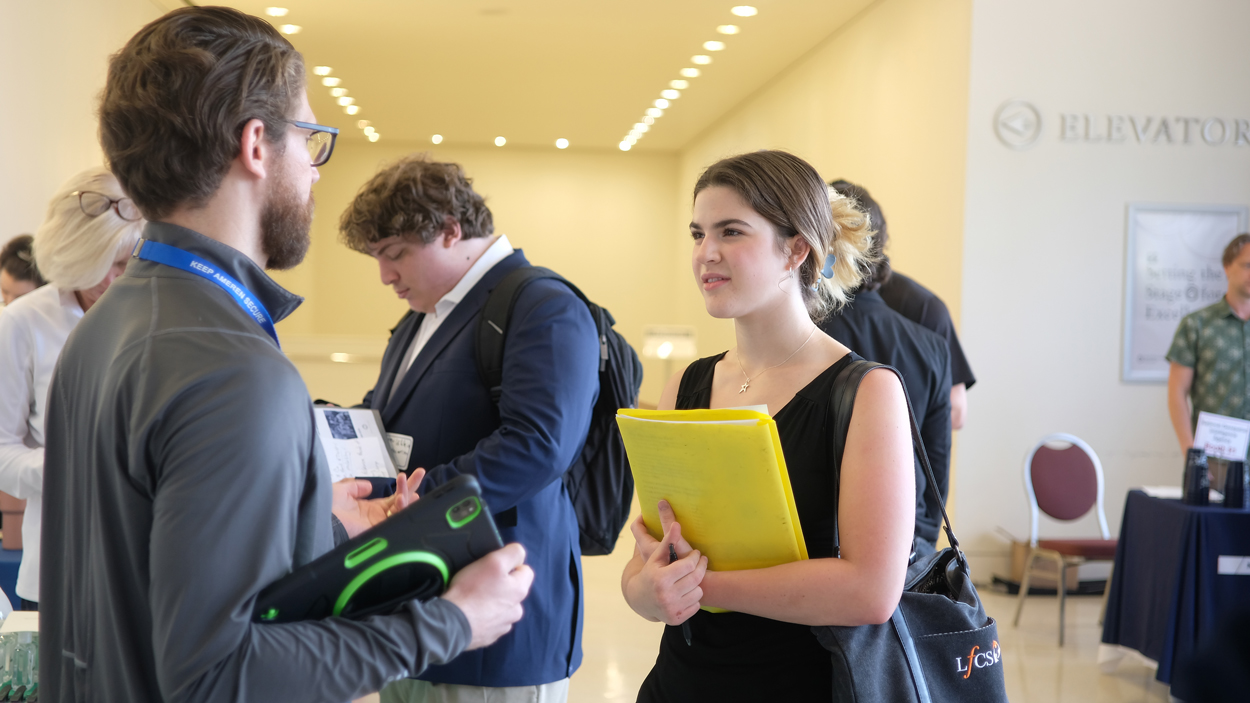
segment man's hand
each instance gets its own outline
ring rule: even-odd
[[[523,614],[521,603],[528,594],[534,578],[534,571],[524,563],[525,549],[518,543],[512,543],[474,562],[457,573],[452,579],[449,589],[442,597],[460,608],[470,623],[472,634],[469,650],[488,646],[507,633]]]
[[[332,485],[332,513],[340,520],[351,539],[419,499],[416,489],[424,478],[425,470],[420,468],[414,470],[410,478],[401,471],[397,477],[395,494],[386,498],[368,500],[373,485],[368,481],[355,479],[345,479]]]

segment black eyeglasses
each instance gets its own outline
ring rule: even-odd
[[[310,158],[311,166],[318,167],[327,163],[331,155],[339,132],[338,128],[291,120],[285,120],[290,124],[303,129],[312,130],[307,139],[307,145]]]
[[[97,217],[113,209],[120,218],[130,223],[142,219],[142,215],[131,199],[127,197],[115,199],[104,194],[92,191],[76,191],[66,197],[77,196],[82,212],[90,217]]]

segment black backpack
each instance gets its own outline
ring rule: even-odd
[[[607,310],[590,301],[575,285],[549,269],[530,266],[516,269],[505,276],[491,292],[483,308],[477,329],[476,352],[478,371],[497,405],[501,397],[504,344],[511,314],[521,290],[535,279],[553,279],[564,283],[586,304],[596,325],[600,348],[600,391],[594,407],[587,437],[579,455],[563,476],[563,482],[572,502],[579,525],[582,555],[605,555],[611,553],[629,514],[634,486],[633,479],[615,417],[619,408],[636,406],[642,379],[642,365],[635,351],[613,327],[615,320]]]

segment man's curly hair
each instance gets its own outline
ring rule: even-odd
[[[367,253],[370,246],[382,240],[396,236],[425,244],[433,242],[446,227],[447,217],[459,222],[463,239],[491,236],[494,230],[492,215],[483,198],[472,189],[472,181],[458,164],[432,161],[427,154],[416,154],[404,157],[385,168],[363,185],[340,219],[340,239],[346,246],[358,252]]]

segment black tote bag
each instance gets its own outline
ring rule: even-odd
[[[830,652],[833,665],[834,701],[862,703],[1008,703],[995,620],[987,616],[971,581],[969,565],[960,551],[943,506],[943,526],[951,546],[910,565],[899,605],[887,623],[852,627],[818,626],[811,628],[822,645]],[[831,433],[832,458],[839,467],[857,389],[865,374],[876,368],[885,368],[902,378],[895,368],[867,361],[854,361],[835,378],[830,409],[834,424]],[[908,406],[914,449],[925,471],[929,490],[937,494],[937,488],[908,398]],[[840,556],[838,529],[834,523],[834,555]],[[838,505],[839,481],[834,481],[834,507]]]

